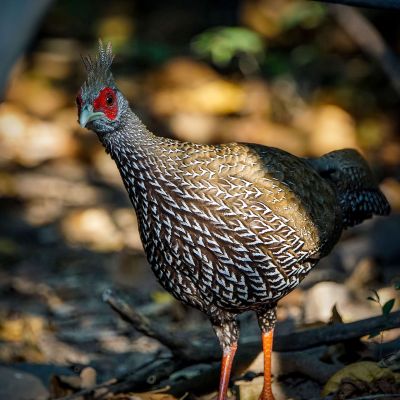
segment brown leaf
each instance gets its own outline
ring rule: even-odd
[[[361,361],[346,366],[333,375],[327,382],[322,391],[322,396],[326,396],[330,393],[336,392],[341,386],[342,382],[350,382],[353,386],[365,388],[364,384],[368,384],[375,381],[383,379],[399,379],[400,375],[393,373],[389,368],[380,368],[377,363],[370,361]],[[351,382],[347,380],[351,378]]]

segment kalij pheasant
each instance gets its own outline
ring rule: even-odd
[[[390,210],[389,204],[375,182],[367,164],[360,154],[350,149],[334,151],[316,159],[303,159],[278,149],[255,144],[232,143],[212,146],[184,142],[158,137],[150,133],[130,108],[128,102],[117,88],[110,70],[113,58],[111,44],[104,48],[100,41],[99,52],[95,60],[88,57],[84,59],[88,77],[77,98],[79,125],[93,130],[116,163],[137,215],[142,242],[152,270],[163,287],[181,301],[204,312],[210,320],[223,350],[218,400],[225,399],[239,332],[235,317],[242,312],[250,309],[256,312],[261,330],[265,364],[262,400],[273,400],[270,374],[272,341],[278,301],[297,286],[322,257],[327,255],[337,241],[343,229],[357,224],[374,215],[387,215]]]

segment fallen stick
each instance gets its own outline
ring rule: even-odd
[[[200,344],[196,342],[191,343],[175,336],[164,327],[147,319],[111,290],[107,290],[103,296],[104,301],[126,321],[133,325],[140,332],[159,341],[171,351],[172,356],[163,357],[159,356],[136,370],[108,382],[83,390],[63,399],[66,400],[77,399],[81,396],[91,395],[93,399],[102,399],[113,393],[118,393],[153,389],[167,386],[171,387],[171,393],[179,395],[187,391],[199,391],[217,384],[217,380],[219,365],[220,351],[216,338]],[[293,333],[285,335],[276,335],[274,343],[274,375],[285,374],[294,370],[302,373],[318,381],[324,381],[341,366],[337,365],[326,365],[320,360],[314,360],[314,367],[310,368],[312,359],[307,362],[299,362],[300,358],[308,355],[312,358],[313,354],[319,354],[325,352],[324,348],[318,347],[361,337],[379,330],[385,330],[400,327],[400,311],[392,313],[387,316],[380,316],[345,324],[337,324]],[[261,350],[260,337],[242,337],[236,360],[236,369],[240,370],[251,362]],[[318,370],[324,372],[319,377]]]
[[[400,311],[393,312],[388,315],[383,315],[353,322],[344,324],[335,324],[313,329],[293,333],[286,335],[277,335],[276,341],[274,341],[274,351],[296,351],[318,346],[323,345],[327,345],[349,340],[358,338],[375,333],[400,327]]]
[[[277,334],[274,339],[274,351],[282,352],[287,351],[297,351],[358,338],[377,332],[400,327],[400,310],[385,316],[379,316],[344,324],[335,324],[313,329],[305,330],[283,335]],[[167,347],[171,352],[187,361],[198,362],[205,362],[219,359],[221,353],[217,340],[209,340],[198,343],[174,335],[165,328],[149,320],[140,314],[110,289],[103,294],[103,300],[126,321],[132,324],[134,328],[145,335],[156,339]],[[254,337],[243,337],[240,342],[239,353],[255,353],[261,348],[259,335]]]
[[[400,0],[316,0],[322,3],[334,3],[338,4],[351,6],[371,8],[382,9],[400,9]]]
[[[99,399],[107,398],[109,394],[114,393],[129,392],[133,390],[145,390],[156,385],[159,382],[168,378],[175,370],[179,369],[180,363],[169,357],[163,358],[156,358],[134,370],[117,377],[95,385],[91,387],[82,389],[70,395],[59,398],[57,400],[81,400],[82,398]]]
[[[400,398],[400,393],[394,393],[392,394],[379,394],[369,395],[358,397],[351,399],[352,400],[373,400],[382,399],[395,400]]]
[[[200,346],[190,342],[187,339],[187,335],[181,336],[171,333],[165,327],[153,322],[134,309],[111,289],[108,289],[103,292],[102,298],[113,310],[119,314],[121,318],[132,325],[138,331],[147,336],[155,339],[168,348],[177,359],[186,360],[191,360],[191,362],[200,361],[204,360],[204,352],[198,353],[200,348],[205,348],[203,344]],[[218,351],[217,346],[210,346],[208,355],[212,351]]]

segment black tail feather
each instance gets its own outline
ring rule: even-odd
[[[339,195],[339,200],[343,214],[343,223],[345,227],[349,227],[357,225],[366,219],[370,218],[374,215],[388,215],[390,212],[390,206],[387,200],[381,191],[375,187],[371,189],[367,189],[345,192]]]

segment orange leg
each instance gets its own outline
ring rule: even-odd
[[[220,381],[219,387],[218,400],[226,400],[227,396],[227,391],[229,383],[231,372],[232,365],[236,350],[237,350],[237,343],[235,343],[227,350],[229,351],[224,352],[221,364],[221,368]]]
[[[264,357],[264,383],[261,395],[259,400],[274,400],[274,397],[272,393],[271,380],[271,356],[273,340],[273,328],[267,333],[262,332],[262,338]]]

